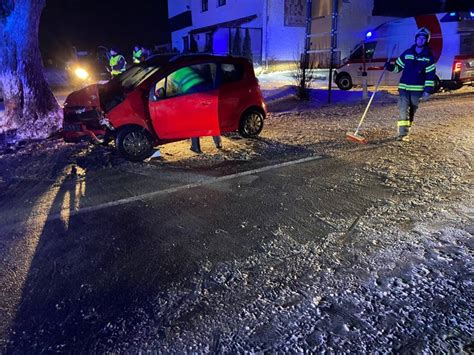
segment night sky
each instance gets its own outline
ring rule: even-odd
[[[108,47],[115,46],[126,54],[132,50],[132,46],[136,43],[147,46],[169,42],[169,33],[167,33],[167,0],[135,0],[131,1],[109,0],[47,0],[40,24],[40,47],[44,58],[62,59],[66,56],[71,46],[75,46],[79,49],[89,49],[102,45]]]

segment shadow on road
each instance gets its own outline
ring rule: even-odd
[[[142,331],[140,322],[147,318],[156,327],[158,336],[165,336],[164,329],[172,324],[184,326],[195,317],[213,312],[213,305],[203,303],[182,311],[179,306],[202,291],[202,286],[218,293],[219,283],[206,279],[205,271],[217,264],[248,257],[262,251],[262,246],[288,229],[303,243],[323,237],[339,228],[321,219],[318,214],[347,215],[350,219],[354,217],[352,211],[370,203],[371,196],[367,195],[367,200],[358,198],[342,203],[353,187],[344,185],[345,177],[340,181],[327,180],[337,165],[349,163],[322,159],[317,170],[312,166],[302,166],[304,178],[290,168],[277,173],[272,171],[257,175],[165,195],[152,200],[135,202],[80,215],[68,215],[68,211],[90,194],[89,184],[94,184],[86,172],[70,171],[68,177],[73,184],[60,185],[52,204],[64,206],[58,219],[38,221],[44,224],[35,230],[39,235],[26,235],[27,240],[33,238],[38,242],[31,250],[31,259],[13,323],[6,353],[45,352],[106,352],[115,342],[131,339]],[[163,313],[159,305],[165,305],[173,299],[177,306]],[[320,193],[317,198],[305,198],[315,185]],[[331,194],[330,203],[322,196],[326,193]],[[341,184],[336,192],[332,187],[336,184]],[[196,283],[197,278],[205,281]]]

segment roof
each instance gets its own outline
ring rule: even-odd
[[[243,24],[250,22],[257,18],[257,14],[253,15],[252,15],[233,20],[224,22],[195,29],[194,29],[188,32],[191,34],[195,34],[199,33],[212,32],[218,29],[219,28],[226,28],[239,27]]]

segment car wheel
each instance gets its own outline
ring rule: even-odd
[[[264,122],[264,118],[262,113],[256,110],[249,110],[243,114],[240,120],[239,128],[239,132],[243,137],[248,138],[255,137],[259,135],[263,128]]]
[[[134,127],[125,127],[120,130],[117,136],[116,141],[116,146],[122,156],[131,161],[142,161],[152,155],[153,149],[153,145],[152,138],[150,134],[145,128],[133,126]]]
[[[350,90],[353,86],[352,80],[350,75],[347,73],[341,73],[336,76],[336,84],[340,90]]]

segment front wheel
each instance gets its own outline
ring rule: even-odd
[[[259,135],[263,128],[264,122],[264,118],[262,113],[256,110],[249,110],[243,114],[240,120],[239,127],[239,134],[246,138],[250,138],[255,137]]]
[[[350,90],[353,86],[352,80],[350,75],[347,73],[344,72],[342,73],[337,74],[336,79],[336,84],[340,90]]]
[[[142,161],[147,158],[151,156],[153,151],[153,145],[152,138],[150,134],[145,128],[133,126],[134,127],[125,127],[120,130],[117,136],[116,141],[116,146],[122,156],[128,160],[137,162]]]

